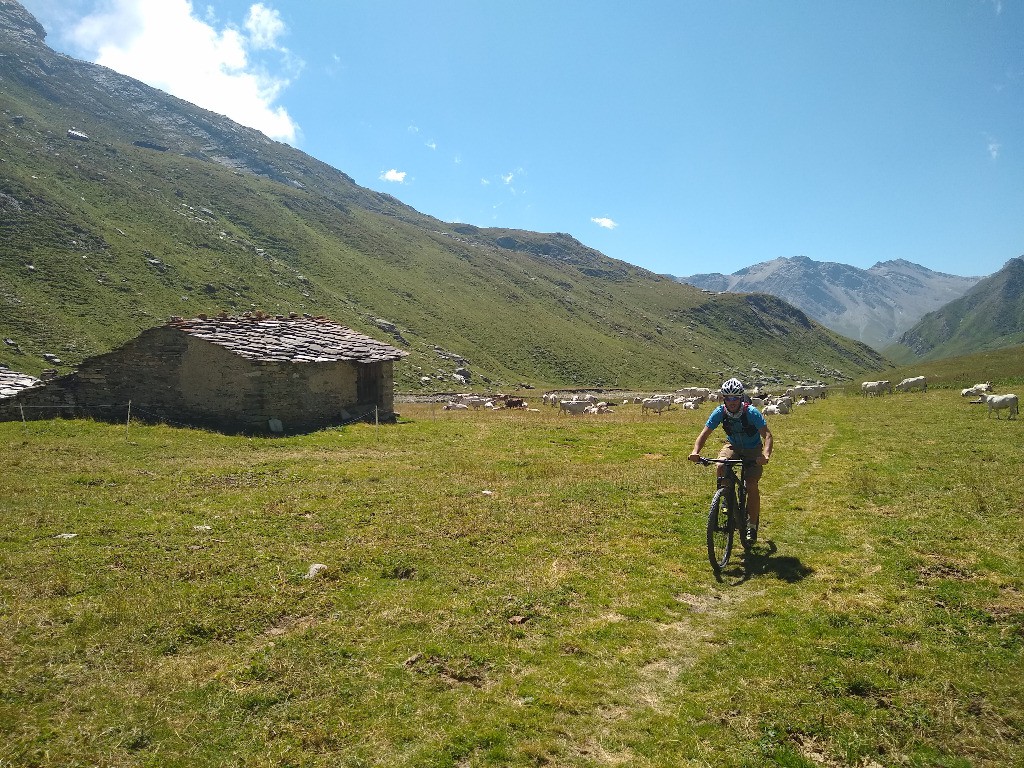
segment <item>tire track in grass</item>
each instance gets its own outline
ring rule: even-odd
[[[674,621],[654,623],[658,638],[654,645],[656,656],[640,668],[638,678],[628,695],[638,709],[645,707],[659,713],[665,713],[665,703],[675,689],[680,678],[689,670],[695,667],[709,654],[713,654],[724,640],[719,640],[722,629],[727,629],[736,613],[748,600],[763,594],[765,590],[711,591],[703,594],[684,592],[674,596],[680,608],[673,612]]]
[[[702,593],[683,592],[675,595],[680,609],[674,613],[675,620],[655,624],[659,637],[655,645],[656,656],[640,668],[638,678],[629,694],[638,707],[647,707],[657,712],[661,712],[681,676],[717,650],[723,632],[727,632],[732,621],[744,604],[765,594],[767,590],[751,588],[750,582],[744,579],[747,588],[710,591]],[[765,496],[766,523],[771,526],[772,500],[796,496],[808,496],[804,490],[812,486],[812,479],[821,469],[824,449],[835,437],[837,430],[833,422],[812,423],[804,421],[792,424],[799,430],[780,429],[790,442],[783,450],[790,456],[783,462],[772,463],[772,468],[786,479]],[[779,508],[800,511],[814,506],[812,502],[804,504],[778,504]],[[799,453],[793,458],[793,450]]]

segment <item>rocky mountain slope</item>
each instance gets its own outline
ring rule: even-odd
[[[926,314],[961,296],[980,281],[980,277],[964,277],[937,272],[904,260],[880,262],[866,270],[834,262],[818,262],[803,256],[758,263],[729,275],[715,273],[676,278],[683,282],[711,291],[764,292],[783,298],[826,326],[844,335],[881,349],[891,344]]]
[[[961,297],[926,315],[900,338],[898,343],[886,350],[899,360],[920,359],[931,360],[1024,344],[1024,256],[1008,260],[1001,270],[981,281]]]
[[[395,368],[398,386],[407,392],[463,388],[453,374],[467,371],[473,387],[556,386],[617,386],[661,388],[760,369],[774,379],[816,378],[842,380],[887,364],[878,352],[830,331],[779,299],[758,294],[714,296],[589,249],[568,235],[492,229],[445,223],[418,212],[393,197],[360,187],[344,173],[257,132],[107,69],[58,54],[46,46],[41,27],[18,3],[0,2],[0,322],[0,363],[32,375],[60,360],[64,368],[125,341],[174,315],[258,310],[322,315],[400,346],[411,354]]]

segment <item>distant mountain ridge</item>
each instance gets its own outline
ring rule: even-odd
[[[829,328],[878,349],[891,345],[923,316],[958,298],[980,281],[982,277],[964,277],[937,272],[902,259],[880,262],[867,270],[835,262],[819,262],[804,256],[779,258],[747,267],[729,275],[717,273],[691,275],[675,279],[705,290],[737,292],[764,292],[786,300]]]
[[[1024,344],[1024,257],[1017,257],[1006,262],[1002,269],[982,280],[961,297],[926,315],[900,338],[898,343],[885,351],[895,359],[906,360],[914,358],[931,360]]]

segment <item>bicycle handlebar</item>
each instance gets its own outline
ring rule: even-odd
[[[707,466],[711,464],[736,465],[746,464],[751,465],[756,464],[756,460],[745,459],[714,459],[703,457],[699,457],[699,461],[702,465]]]

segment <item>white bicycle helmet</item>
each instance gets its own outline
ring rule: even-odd
[[[735,378],[730,378],[721,385],[720,391],[723,396],[727,395],[732,396],[742,396],[745,392],[742,382]]]

